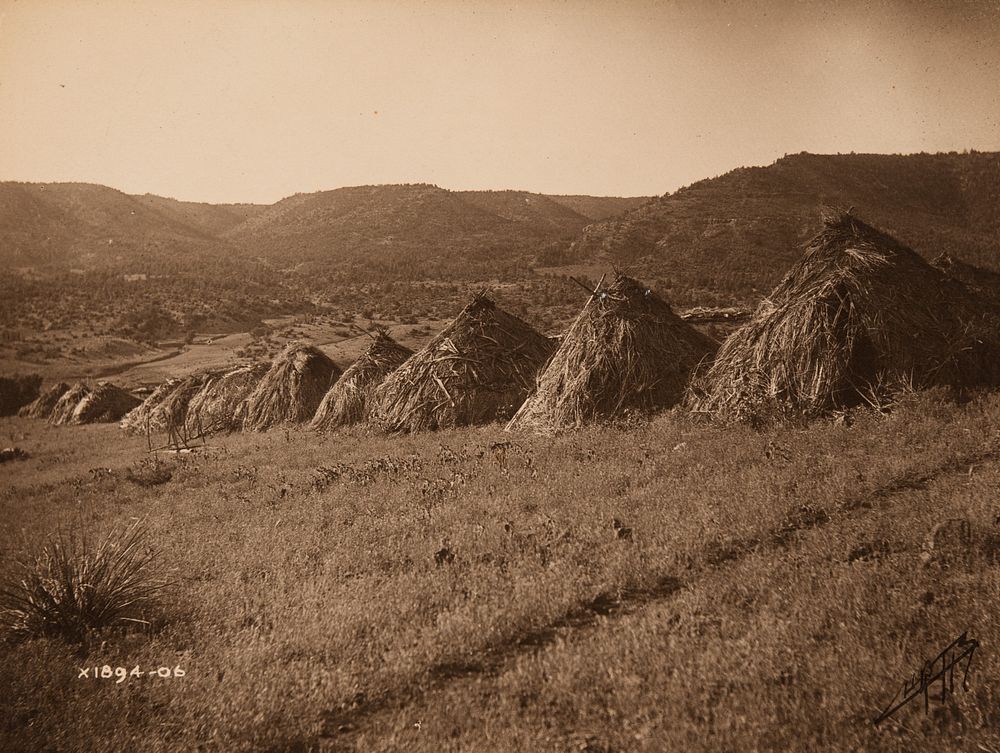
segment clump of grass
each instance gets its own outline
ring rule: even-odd
[[[146,529],[137,523],[122,530],[112,530],[93,546],[84,535],[74,531],[60,531],[52,535],[39,550],[15,561],[15,575],[0,588],[0,625],[14,640],[47,636],[61,638],[70,642],[81,642],[89,632],[109,628],[149,624],[142,616],[154,608],[162,591],[168,585],[156,577],[153,571],[156,553],[145,545]]]
[[[137,463],[127,470],[126,477],[131,482],[143,487],[157,486],[169,482],[172,477],[172,468],[154,457]]]

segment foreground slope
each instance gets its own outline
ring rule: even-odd
[[[512,439],[498,427],[383,439],[350,432],[322,437],[308,431],[225,437],[207,451],[164,461],[153,475],[144,437],[125,437],[115,426],[52,427],[20,418],[0,424],[31,457],[8,465],[0,502],[0,535],[36,546],[58,523],[86,524],[88,532],[145,521],[162,572],[176,584],[148,631],[104,635],[78,650],[50,638],[0,647],[8,701],[0,711],[0,748],[11,750],[113,751],[142,742],[142,750],[313,751],[337,750],[642,751],[684,750],[967,751],[1000,748],[1000,671],[997,575],[1000,556],[995,490],[1000,480],[1000,401],[995,395],[959,406],[924,395],[889,417],[859,417],[852,427],[820,423],[803,430],[714,429],[671,414],[628,431],[596,427],[568,436]],[[877,729],[871,722],[911,674],[965,630],[980,643],[966,686],[925,714],[920,698]],[[80,666],[182,667],[184,678],[127,680],[78,679]],[[966,521],[957,540],[939,534],[950,519]]]

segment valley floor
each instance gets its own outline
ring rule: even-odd
[[[0,465],[0,535],[5,544],[0,577],[10,577],[13,554],[37,546],[58,526],[99,533],[143,521],[171,587],[150,629],[97,636],[79,649],[50,638],[0,646],[0,749],[7,751],[666,751],[912,751],[1000,751],[1000,431],[1000,395],[985,396],[960,406],[925,394],[909,400],[888,417],[859,416],[851,426],[826,423],[764,431],[707,425],[676,412],[636,426],[595,428],[550,438],[505,433],[499,426],[410,437],[371,437],[360,431],[324,436],[298,430],[220,437],[199,453],[150,459],[144,438],[125,437],[116,426],[53,427],[23,418],[0,421],[3,443],[25,448],[30,458]],[[965,631],[980,643],[967,678],[945,702],[916,700],[877,727],[871,722],[918,667]],[[183,678],[79,679],[80,667],[183,667]],[[169,473],[145,474],[152,462],[164,464]],[[927,539],[944,523],[932,549]]]

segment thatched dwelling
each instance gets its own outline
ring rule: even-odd
[[[332,382],[340,376],[341,371],[331,359],[315,347],[298,344],[293,344],[286,347],[276,358],[267,372],[246,400],[245,407],[244,430],[261,431],[285,423],[304,423],[311,420]]]
[[[206,435],[214,433],[235,431],[242,428],[245,415],[246,401],[270,368],[265,362],[232,369],[224,373],[212,375],[201,388],[190,400],[187,406],[186,424],[188,433],[194,435]]]
[[[140,404],[140,400],[125,390],[115,385],[108,383],[103,383],[89,391],[77,404],[68,423],[78,424],[105,423],[117,422],[127,413]]]
[[[48,417],[50,423],[58,425],[67,424],[71,422],[74,412],[79,404],[91,391],[87,385],[81,382],[76,382],[56,401]]]
[[[948,277],[957,280],[995,304],[1000,304],[1000,273],[972,265],[947,254],[941,254],[931,262],[933,266],[945,273]]]
[[[536,388],[517,412],[507,427],[546,430],[580,426],[588,421],[612,418],[624,411],[651,412],[672,406],[684,397],[692,371],[716,351],[718,344],[681,319],[659,295],[629,277],[618,274],[610,284],[599,286],[564,337],[557,351],[539,377]]]
[[[311,423],[311,428],[318,430],[328,430],[361,422],[367,417],[368,402],[374,390],[387,376],[398,368],[412,355],[413,351],[392,339],[385,331],[379,330],[367,350],[346,370],[325,395]]]
[[[165,416],[161,409],[164,402],[177,387],[182,380],[174,378],[166,381],[157,386],[149,396],[139,405],[123,417],[120,423],[120,428],[128,434],[145,434],[149,432],[159,432],[165,430]]]
[[[790,416],[813,416],[867,402],[877,406],[900,389],[936,385],[963,388],[996,383],[1000,375],[1000,346],[994,313],[958,281],[952,280],[891,237],[846,214],[826,219],[824,228],[808,245],[804,255],[754,313],[750,321],[726,340],[709,370],[692,385],[691,402],[693,409],[755,422]]]
[[[480,294],[436,337],[385,379],[373,393],[370,420],[384,431],[417,431],[480,424],[509,419],[520,406],[534,384],[537,374],[554,350],[554,344],[519,318],[501,310],[485,294]]]
[[[33,401],[20,409],[19,414],[21,416],[40,419],[48,419],[59,400],[71,387],[63,381],[53,385],[44,391]]]

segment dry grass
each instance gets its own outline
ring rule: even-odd
[[[1000,303],[1000,273],[969,264],[948,254],[941,254],[932,261],[933,266],[940,270],[950,277],[961,282],[974,291],[996,304]]]
[[[539,377],[536,388],[511,421],[508,428],[525,428],[541,430],[580,426],[589,421],[616,417],[627,411],[651,412],[674,405],[683,397],[692,371],[716,350],[717,344],[679,318],[665,301],[654,292],[630,278],[620,274],[608,285],[599,287],[561,341],[559,348]]]
[[[119,422],[129,411],[141,404],[140,400],[127,391],[110,383],[105,383],[98,385],[81,398],[74,409],[69,422],[74,424],[105,423]]]
[[[177,456],[170,481],[147,486],[128,481],[128,472],[146,456],[144,442],[107,425],[53,427],[18,418],[2,422],[32,457],[4,469],[6,488],[0,496],[0,537],[42,542],[72,514],[105,531],[142,518],[160,552],[160,571],[177,574],[163,630],[109,633],[80,652],[48,637],[0,647],[7,703],[0,707],[0,749],[111,753],[142,739],[142,750],[315,751],[342,749],[432,751],[694,750],[968,751],[1000,745],[1000,655],[986,647],[998,645],[996,563],[988,542],[997,531],[995,489],[1000,477],[996,440],[1000,399],[992,395],[960,405],[920,394],[889,417],[860,416],[851,428],[820,421],[802,429],[707,425],[670,411],[628,432],[601,425],[553,437],[512,437],[497,426],[384,438],[351,428],[321,436],[307,431],[219,436],[216,451]],[[914,669],[966,628],[984,645],[969,675],[970,690],[931,708],[907,707],[894,723],[875,730],[870,720]],[[960,517],[970,522],[971,555],[945,567],[922,564],[924,542],[940,521]],[[76,679],[78,667],[182,665],[182,680],[100,681]]]
[[[189,433],[207,434],[234,431],[242,428],[247,404],[246,400],[258,385],[270,368],[268,364],[260,363],[233,369],[223,374],[213,374],[199,392],[189,400],[187,412],[187,429]]]
[[[692,385],[693,409],[756,422],[774,417],[813,416],[867,402],[877,407],[901,390],[940,385],[961,389],[997,383],[1000,378],[1000,330],[995,312],[983,304],[960,283],[950,279],[909,249],[850,215],[828,218],[824,230],[810,242],[803,257],[753,315],[752,320],[725,341],[712,367]]]
[[[81,382],[77,382],[61,395],[54,405],[48,417],[49,422],[56,425],[61,425],[71,423],[75,411],[80,402],[92,392],[87,385]]]
[[[142,403],[125,415],[120,423],[120,428],[128,434],[143,435],[149,432],[156,432],[165,430],[166,424],[161,408],[162,404],[182,380],[178,379],[169,379],[156,387],[146,398]]]
[[[21,408],[18,415],[25,417],[40,419],[48,419],[51,415],[60,398],[71,388],[66,382],[60,382],[53,385],[44,391],[33,401],[26,406]]]
[[[458,316],[427,345],[386,378],[375,390],[370,420],[381,429],[390,432],[414,432],[481,424],[509,419],[520,406],[534,384],[537,374],[554,350],[554,344],[520,319],[500,309],[484,294],[479,294]]]
[[[262,431],[285,423],[300,424],[310,421],[331,385],[340,375],[341,371],[331,359],[315,347],[298,344],[292,344],[285,348],[276,358],[267,372],[246,400],[243,428],[252,431]]]
[[[128,433],[145,435],[149,433],[166,432],[184,425],[187,416],[189,404],[208,382],[218,375],[213,372],[201,372],[177,379],[172,379],[160,385],[139,405],[124,416],[120,423],[121,428]]]
[[[318,430],[329,430],[362,422],[367,418],[369,400],[375,388],[391,373],[400,367],[414,352],[396,342],[384,331],[379,330],[370,346],[341,376],[333,385],[324,397],[311,423],[311,428]]]

